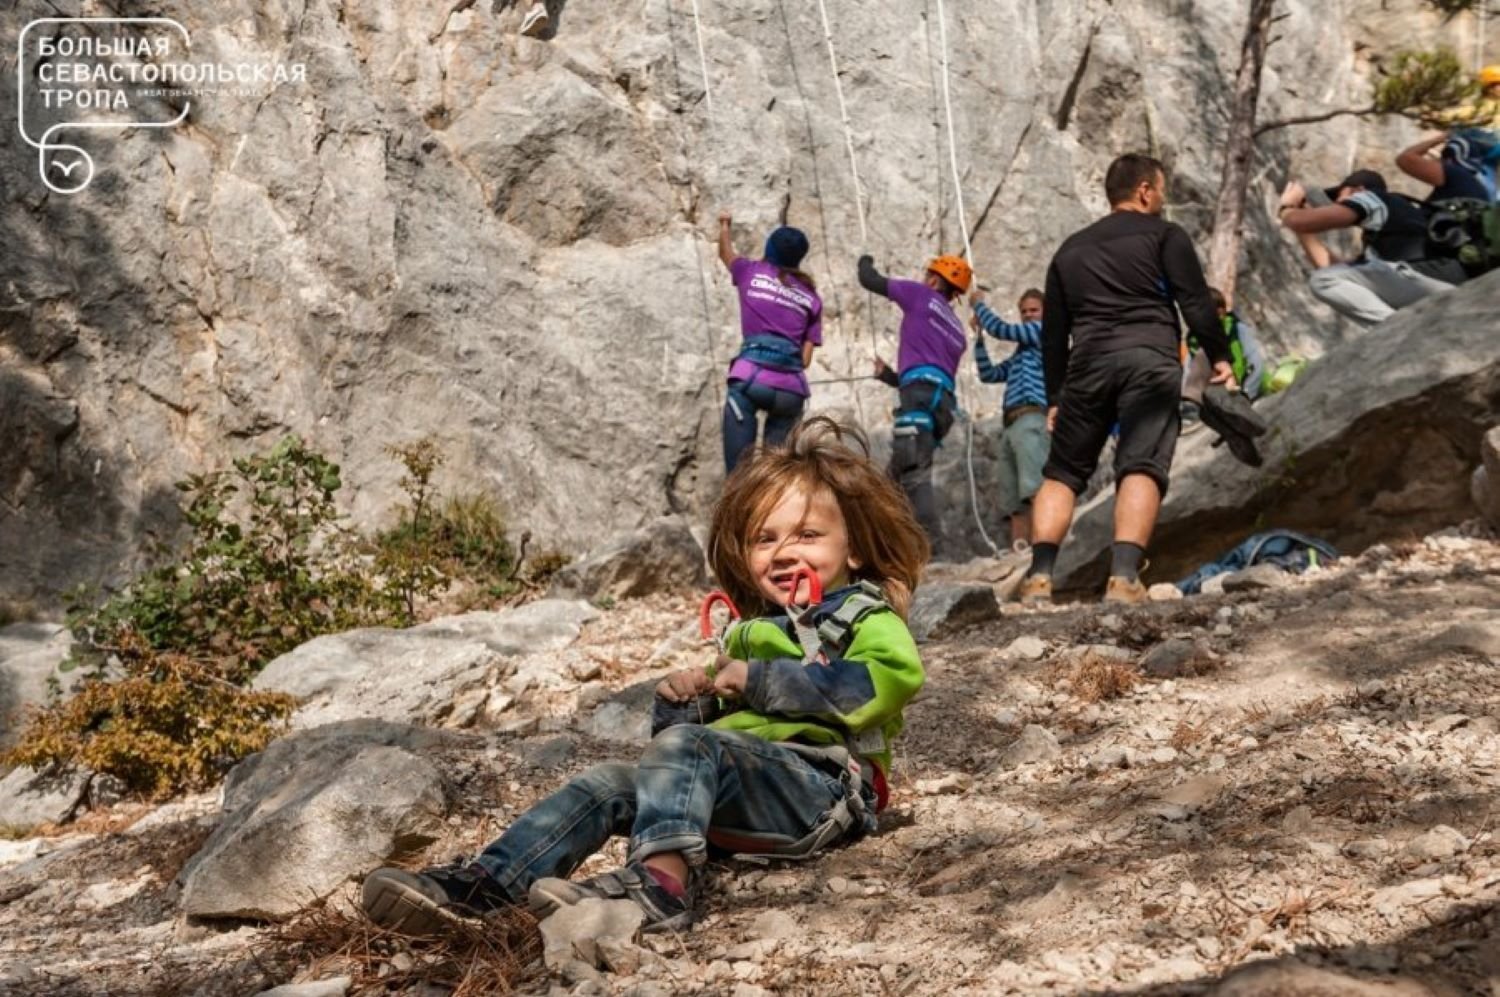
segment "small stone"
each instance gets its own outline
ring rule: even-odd
[[[1000,757],[1001,768],[1012,769],[1027,764],[1049,761],[1061,754],[1061,747],[1056,737],[1044,727],[1032,723],[1023,729],[1020,736],[1002,751]]]
[[[599,662],[589,658],[572,661],[568,668],[569,672],[576,681],[585,682],[599,678],[602,670]]]
[[[1469,842],[1461,833],[1446,825],[1438,825],[1408,842],[1403,851],[1407,857],[1421,861],[1439,861],[1451,858],[1469,849]]]
[[[1217,753],[1213,753],[1208,757],[1207,767],[1208,771],[1215,772],[1223,770],[1227,765],[1227,759],[1223,754]]]
[[[1262,591],[1284,587],[1290,583],[1290,577],[1283,569],[1271,564],[1258,564],[1225,576],[1222,584],[1224,592]]]
[[[1201,584],[1200,590],[1201,594],[1208,596],[1219,596],[1224,594],[1224,574],[1219,574],[1211,577]]]
[[[1038,637],[1027,635],[1016,638],[1001,651],[1003,657],[1032,661],[1040,659],[1046,652],[1046,644]]]
[[[1311,831],[1313,826],[1313,814],[1311,808],[1305,805],[1300,805],[1291,809],[1282,819],[1282,828],[1285,833],[1297,835],[1305,834]]]
[[[1229,624],[1225,623],[1221,623],[1213,628],[1213,633],[1215,636],[1224,637],[1232,636],[1234,632],[1234,628]]]
[[[540,927],[544,942],[544,960],[549,967],[558,968],[570,962],[580,962],[591,968],[603,965],[607,956],[619,957],[623,945],[633,943],[644,918],[643,910],[632,901],[589,898],[578,903],[562,907],[541,922]]]
[[[972,777],[965,773],[951,773],[940,778],[920,780],[914,786],[920,794],[929,796],[942,795],[953,795],[960,794],[968,790],[972,785],[973,781]]]
[[[1217,960],[1222,952],[1222,945],[1218,938],[1210,936],[1202,936],[1195,940],[1195,947],[1199,954],[1207,960]]]
[[[832,892],[836,894],[844,894],[848,889],[850,884],[848,880],[841,876],[832,876],[827,881],[827,888]]]
[[[1133,753],[1129,748],[1122,746],[1113,746],[1101,750],[1092,756],[1087,763],[1087,768],[1092,771],[1102,771],[1112,769],[1130,767],[1133,757]]]
[[[352,985],[352,977],[340,976],[317,981],[284,985],[260,992],[256,997],[343,997]]]
[[[1150,759],[1157,764],[1169,764],[1175,761],[1178,756],[1178,752],[1173,748],[1169,746],[1154,749],[1150,754]]]
[[[1184,596],[1180,589],[1175,585],[1170,583],[1157,583],[1150,586],[1147,593],[1149,601],[1162,602],[1182,600]]]
[[[1389,844],[1384,838],[1367,838],[1354,840],[1346,843],[1341,850],[1343,854],[1351,858],[1372,859],[1381,857],[1391,850]]]
[[[751,921],[750,932],[752,937],[760,939],[786,939],[798,937],[802,933],[802,929],[795,917],[783,910],[773,909],[762,912]]]
[[[1240,739],[1237,745],[1239,749],[1244,751],[1253,750],[1259,747],[1259,742],[1256,738],[1249,736],[1245,736]]]

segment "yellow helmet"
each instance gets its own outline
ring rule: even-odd
[[[1486,66],[1479,70],[1478,75],[1478,81],[1482,87],[1488,87],[1500,84],[1500,64],[1492,64]]]
[[[927,270],[942,277],[961,292],[967,292],[970,286],[972,278],[972,269],[969,263],[961,257],[950,255],[943,255],[931,260],[927,266]]]

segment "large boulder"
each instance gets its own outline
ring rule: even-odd
[[[577,596],[596,600],[602,598],[620,599],[703,587],[707,581],[704,552],[684,516],[669,516],[657,519],[640,529],[618,534],[580,560],[563,569],[553,585],[552,594]]]
[[[87,771],[50,769],[42,772],[26,767],[17,767],[0,780],[0,825],[15,829],[24,829],[47,823],[58,824],[67,821],[85,801],[91,777]]]
[[[279,920],[397,855],[419,849],[434,840],[441,829],[445,806],[442,781],[432,753],[454,739],[438,732],[372,721],[330,725],[291,735],[235,766],[226,780],[221,824],[179,874],[182,912],[195,917]]]
[[[1500,532],[1500,424],[1485,432],[1481,447],[1481,464],[1474,470],[1471,482],[1471,496],[1477,509],[1493,529]]]
[[[1219,555],[1258,529],[1280,526],[1327,539],[1343,550],[1358,550],[1382,540],[1426,533],[1472,516],[1469,472],[1481,458],[1480,442],[1500,405],[1500,353],[1494,345],[1494,316],[1500,313],[1499,271],[1422,300],[1317,361],[1285,392],[1259,405],[1272,427],[1260,443],[1265,465],[1257,470],[1237,462],[1224,448],[1211,448],[1207,432],[1181,441],[1151,547],[1152,578],[1177,578]],[[1112,532],[1113,491],[1082,508],[1058,561],[1058,578],[1066,588],[1102,584]]]
[[[915,592],[909,615],[909,627],[914,637],[920,641],[945,637],[965,627],[999,618],[1000,610],[993,588],[989,584],[953,582],[948,583],[922,584]]]
[[[79,678],[79,672],[60,672],[57,667],[68,657],[72,643],[71,632],[57,624],[28,622],[11,624],[0,629],[0,749],[14,744],[27,707],[46,703],[54,681],[60,691],[67,691]]]
[[[582,625],[597,616],[597,611],[582,601],[549,599],[498,612],[475,612],[441,618],[404,630],[370,628],[319,637],[269,662],[253,682],[255,688],[287,692],[304,701],[293,720],[294,726],[309,728],[336,721],[363,717],[462,726],[474,721],[477,711],[458,711],[455,705],[488,690],[514,667],[513,657],[563,649],[578,638]]]

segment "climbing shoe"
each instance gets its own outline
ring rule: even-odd
[[[1221,384],[1211,384],[1204,390],[1200,414],[1203,423],[1216,432],[1226,437],[1231,434],[1254,438],[1264,435],[1270,426],[1261,415],[1255,411],[1249,398],[1239,390],[1230,390]]]
[[[381,927],[411,935],[441,934],[463,918],[481,918],[487,913],[516,905],[503,888],[479,865],[456,863],[415,872],[389,867],[377,869],[365,878],[362,889],[361,906],[369,919]]]
[[[1226,445],[1233,456],[1241,462],[1254,468],[1262,467],[1263,459],[1254,440],[1234,433],[1230,433],[1215,440],[1212,446]]]
[[[693,914],[692,904],[693,886],[689,883],[686,896],[679,898],[662,886],[643,863],[633,862],[624,867],[576,882],[558,878],[545,878],[534,882],[529,891],[530,909],[537,918],[543,918],[563,906],[571,906],[589,898],[608,899],[626,899],[635,903],[644,913],[643,931],[650,932],[682,929],[692,922]]]
[[[1103,602],[1107,604],[1120,605],[1134,605],[1143,603],[1148,600],[1148,589],[1139,579],[1129,579],[1118,576],[1111,576],[1108,580]]]
[[[1028,605],[1037,605],[1048,604],[1052,603],[1052,578],[1047,575],[1031,575],[1024,578],[1017,592],[1017,598],[1020,603]]]

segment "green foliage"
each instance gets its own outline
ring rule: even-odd
[[[12,764],[82,766],[119,777],[137,794],[156,797],[209,784],[232,762],[267,745],[296,705],[289,697],[244,688],[266,662],[318,635],[367,625],[410,625],[456,579],[494,600],[532,593],[566,559],[545,554],[525,577],[505,534],[504,516],[495,500],[481,494],[440,499],[432,480],[444,457],[432,439],[387,450],[405,467],[401,484],[408,497],[395,526],[366,541],[347,528],[335,502],[341,483],[339,467],[291,436],[267,453],[238,459],[225,471],[193,476],[180,483],[190,535],[184,550],[96,608],[76,592],[68,619],[79,641],[64,671],[83,663],[92,670],[72,699],[57,698],[32,715],[18,745],[4,760]]]
[[[121,634],[110,675],[90,676],[72,698],[31,713],[20,743],[3,757],[4,763],[44,768],[50,765],[80,766],[117,777],[133,792],[153,799],[210,785],[234,762],[265,747],[277,735],[296,705],[289,695],[243,689],[213,665],[178,654],[155,652],[139,635]]]
[[[71,618],[87,647],[108,652],[122,633],[138,633],[153,649],[215,658],[250,676],[265,662],[319,634],[381,622],[390,617],[391,597],[373,584],[362,565],[333,498],[341,485],[338,466],[290,436],[266,454],[235,459],[231,470],[191,476],[176,487],[188,497],[184,515],[192,536],[180,560],[154,569],[97,610],[75,608]]]
[[[1392,61],[1391,68],[1375,86],[1374,107],[1378,113],[1397,114],[1413,117],[1432,125],[1440,125],[1442,113],[1478,96],[1478,85],[1453,51],[1445,47],[1429,51],[1405,50],[1396,53]]]

